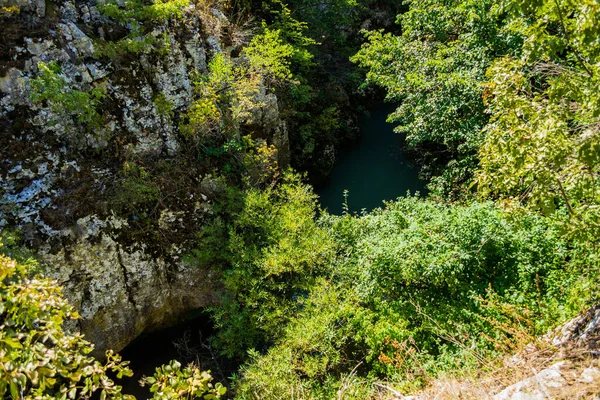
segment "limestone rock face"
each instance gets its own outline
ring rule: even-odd
[[[0,5],[19,8],[19,14],[3,21],[0,73],[0,229],[20,230],[27,244],[36,249],[46,272],[64,285],[66,294],[83,317],[72,329],[80,329],[96,346],[96,353],[101,354],[107,349],[120,350],[142,332],[173,323],[189,312],[215,303],[217,289],[211,270],[186,263],[184,255],[193,247],[196,234],[212,214],[212,202],[223,185],[212,171],[205,170],[190,153],[179,131],[179,125],[194,96],[193,75],[207,73],[207,62],[215,53],[230,51],[218,31],[230,23],[218,8],[202,13],[192,4],[183,10],[183,21],[154,22],[147,35],[163,43],[162,51],[149,51],[110,57],[103,54],[105,42],[118,40],[126,36],[129,28],[101,14],[98,7],[102,0],[0,0]],[[32,102],[33,82],[40,77],[40,63],[59,65],[60,93],[89,93],[96,88],[104,94],[100,101],[102,123],[92,129],[82,129],[76,118],[82,110],[54,107],[47,101]],[[289,141],[286,125],[280,116],[276,96],[263,88],[256,99],[260,105],[247,123],[259,137],[278,147],[279,164],[285,167],[289,162]],[[128,195],[119,197],[119,188],[129,167],[137,163],[166,170],[164,184],[169,190],[158,189],[142,181],[145,169],[133,177]],[[152,200],[143,213],[137,205],[141,193]],[[150,218],[155,222],[151,227],[145,224]],[[189,174],[181,179],[181,171]],[[164,103],[162,110],[157,99]]]
[[[545,369],[534,375],[508,387],[498,394],[494,396],[494,400],[544,400],[549,398],[549,390],[553,388],[559,388],[565,385],[566,381],[561,370],[565,363],[561,362]]]
[[[79,328],[96,346],[96,354],[100,355],[107,349],[120,350],[147,329],[170,324],[189,311],[204,307],[215,302],[214,286],[210,272],[185,263],[180,257],[180,249],[172,248],[168,259],[151,257],[143,245],[136,249],[125,249],[107,231],[126,229],[126,221],[111,219],[104,221],[91,217],[77,221],[76,226],[80,232],[77,240],[66,249],[61,250],[54,254],[43,254],[40,259],[46,266],[46,273],[59,281],[71,303],[77,307],[82,318],[79,322]]]
[[[556,330],[547,335],[547,339],[555,346],[563,346],[570,342],[574,342],[578,344],[584,344],[596,339],[600,338],[600,303],[580,315],[564,324]]]

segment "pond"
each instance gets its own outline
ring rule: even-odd
[[[418,191],[425,195],[425,182],[418,178],[419,169],[411,163],[402,148],[403,137],[393,131],[394,125],[386,122],[387,117],[396,107],[392,104],[385,104],[373,108],[360,120],[360,141],[353,147],[345,151],[340,152],[333,170],[328,180],[320,187],[315,190],[320,197],[321,206],[330,213],[339,215],[343,213],[344,191],[348,190],[348,205],[351,212],[365,209],[369,211],[375,208],[383,206],[383,200],[393,200],[401,196],[405,196],[409,190],[412,194]]]

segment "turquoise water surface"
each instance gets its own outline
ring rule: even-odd
[[[394,105],[386,104],[371,109],[369,114],[361,118],[360,125],[361,140],[353,148],[340,152],[331,175],[326,183],[316,190],[322,207],[332,214],[341,214],[343,210],[344,190],[348,190],[348,204],[350,211],[371,210],[378,207],[383,207],[383,200],[393,200],[410,192],[414,193],[418,191],[423,194],[425,190],[425,182],[418,178],[418,168],[409,161],[401,146],[403,138],[393,131],[394,125],[386,122],[387,116],[395,109]]]

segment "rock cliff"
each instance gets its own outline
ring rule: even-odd
[[[179,125],[194,96],[193,75],[207,73],[207,60],[219,52],[236,56],[247,39],[231,40],[234,28],[220,10],[187,4],[180,18],[153,23],[145,37],[161,46],[114,57],[106,56],[107,44],[127,37],[132,27],[108,17],[100,11],[101,0],[52,1],[36,0],[0,0],[1,36],[0,57],[0,229],[19,230],[28,245],[36,248],[47,272],[58,279],[82,316],[78,327],[97,347],[97,354],[109,348],[119,350],[144,331],[172,323],[191,310],[208,306],[216,301],[212,271],[186,263],[183,256],[203,222],[212,215],[212,202],[223,186],[222,178],[214,174],[214,168],[193,154],[179,132]],[[263,86],[253,101],[260,105],[243,124],[254,139],[276,147],[279,165],[289,164],[289,147],[286,125],[279,115],[277,97]],[[53,88],[52,96],[64,96],[58,102],[34,95],[39,81]],[[160,177],[149,183],[145,177],[149,174]]]

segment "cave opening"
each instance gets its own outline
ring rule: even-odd
[[[132,377],[120,379],[118,383],[123,387],[123,393],[133,395],[139,400],[150,398],[149,387],[141,387],[138,382],[144,376],[152,376],[156,368],[173,360],[177,360],[184,366],[190,363],[197,363],[202,370],[210,370],[214,379],[213,383],[220,382],[227,387],[230,376],[239,368],[239,362],[222,357],[210,342],[210,338],[216,332],[213,322],[205,310],[198,310],[188,315],[185,320],[169,327],[145,333],[140,336],[120,352],[124,360],[130,362],[130,367],[134,373]]]

